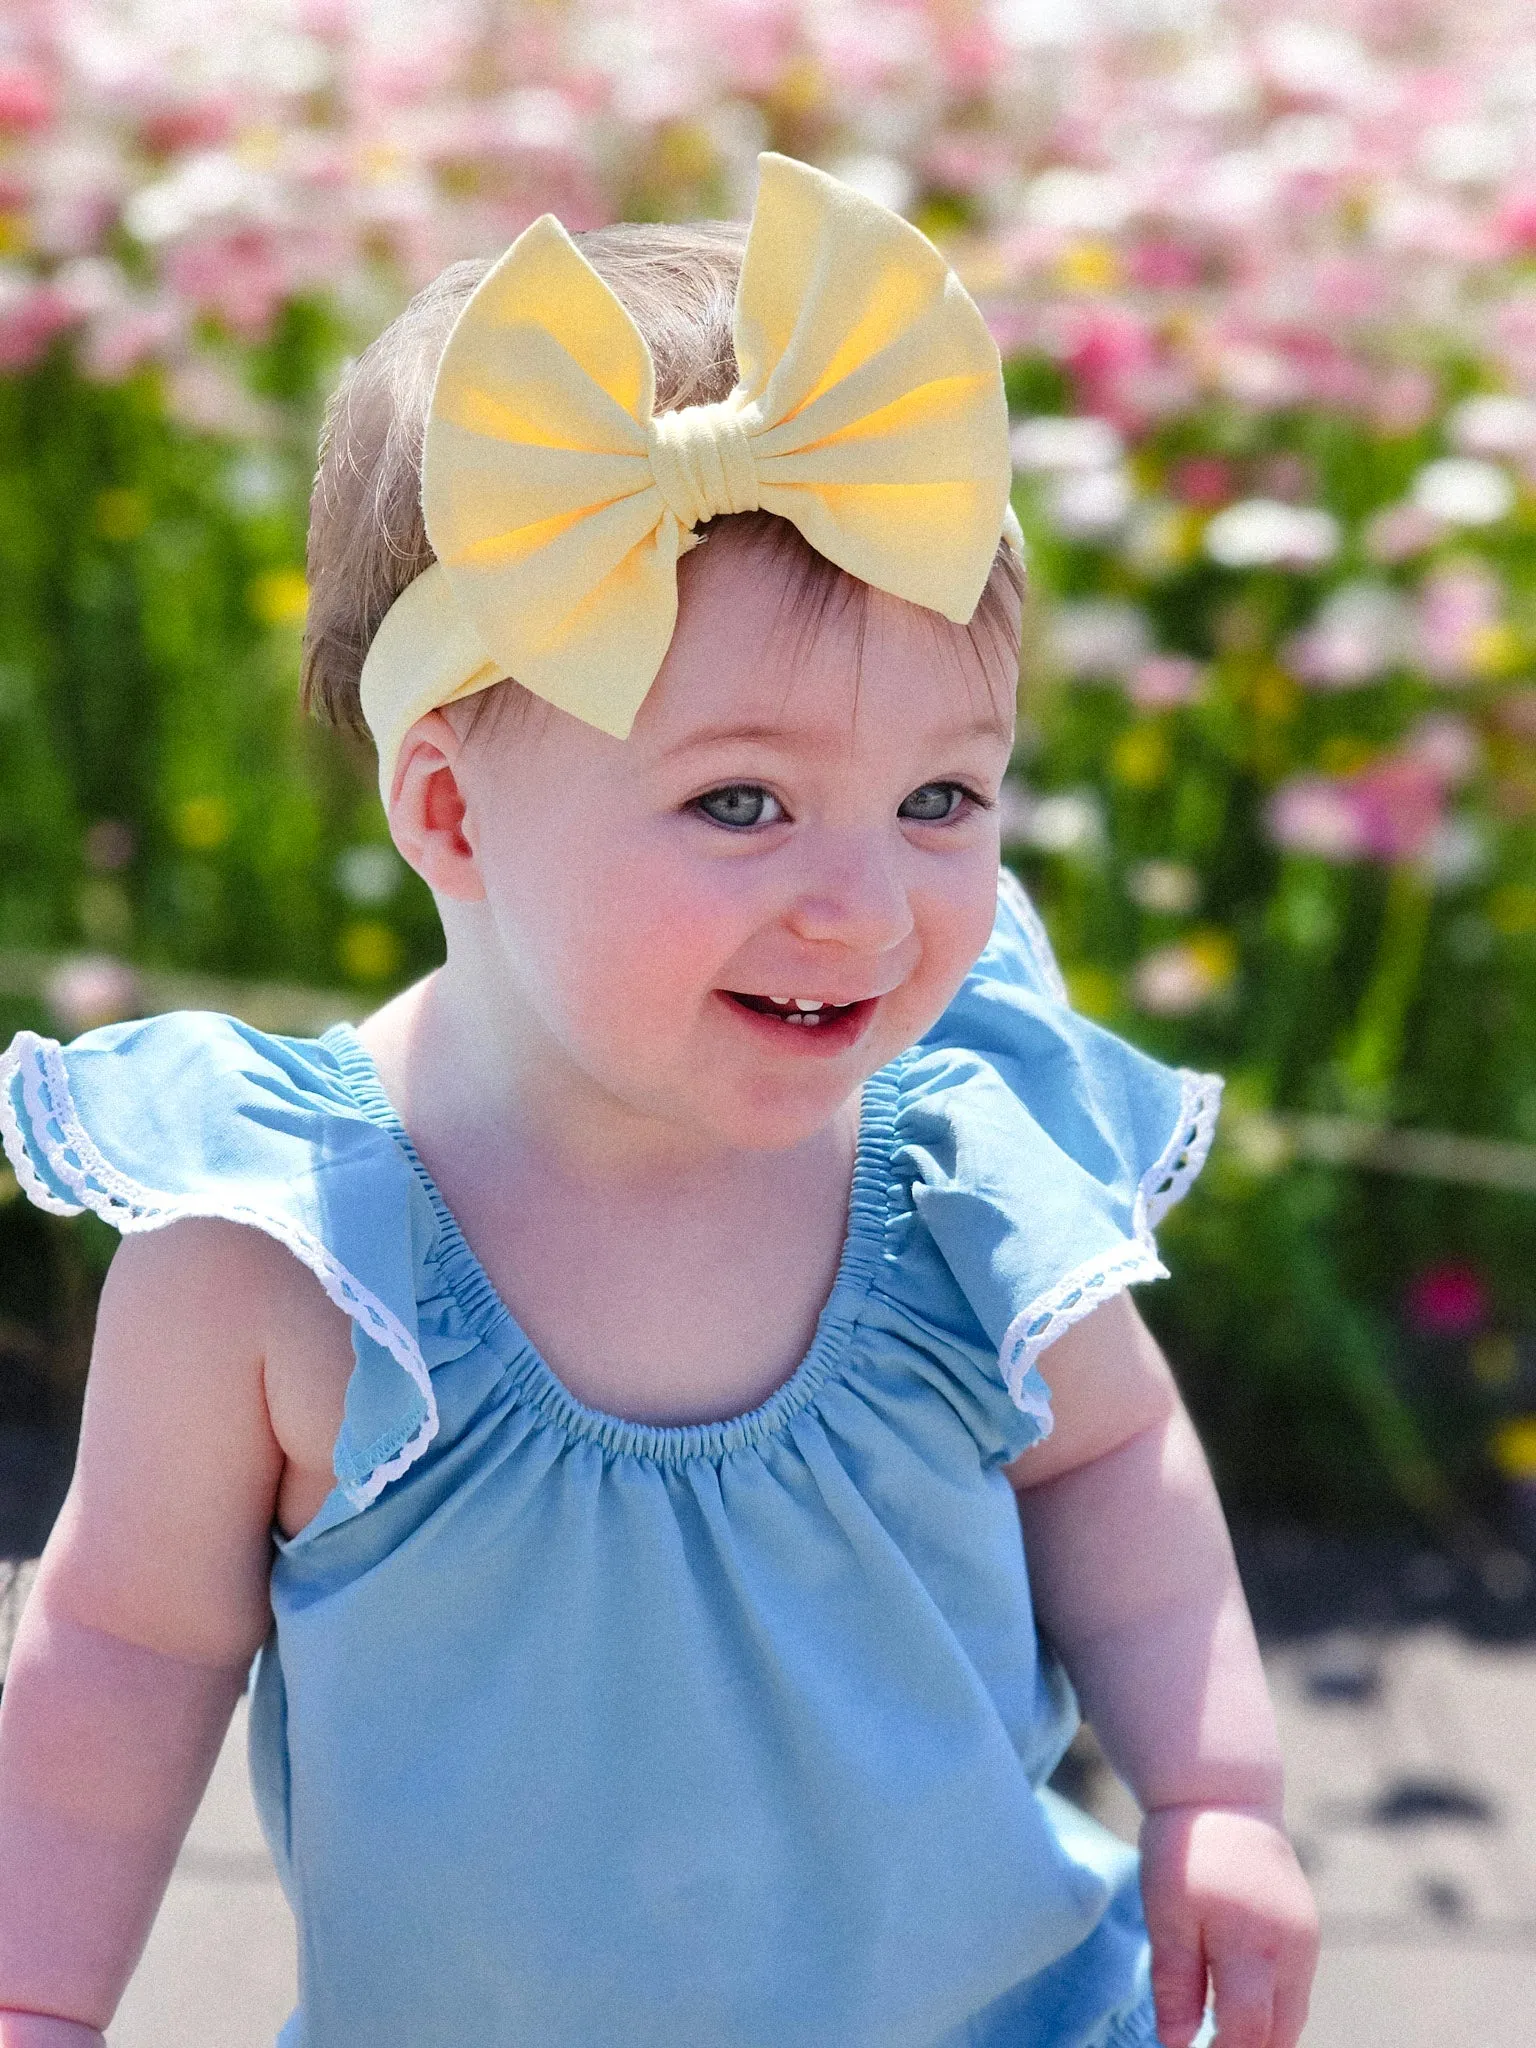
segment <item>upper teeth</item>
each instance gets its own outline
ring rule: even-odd
[[[813,1011],[823,1007],[823,999],[794,998],[795,1005],[801,1012]]]

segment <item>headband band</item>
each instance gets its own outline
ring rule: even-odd
[[[863,581],[964,624],[972,617],[1002,538],[1024,551],[1012,506],[1008,418],[998,353],[979,311],[933,244],[901,217],[814,167],[765,151],[732,318],[739,381],[724,401],[655,414],[653,358],[634,321],[551,214],[533,221],[485,276],[461,311],[444,348],[430,402],[422,465],[423,521],[437,561],[400,593],[376,632],[361,674],[362,710],[378,747],[381,789],[388,802],[400,740],[419,716],[507,677],[613,736],[626,736],[673,637],[677,562],[710,517],[760,508],[791,520],[817,552]]]

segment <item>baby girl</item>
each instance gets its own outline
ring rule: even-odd
[[[1313,1905],[1284,1831],[1275,1726],[1222,1515],[1191,1423],[1126,1289],[1164,1273],[1151,1232],[1208,1149],[1220,1083],[1163,1067],[1070,1009],[1039,919],[999,862],[998,797],[1012,742],[1022,582],[1000,365],[977,309],[921,234],[820,171],[765,155],[752,223],[566,232],[546,215],[493,267],[455,266],[352,369],[330,412],[313,507],[307,696],[332,721],[372,731],[393,841],[433,890],[446,963],[362,1023],[295,1040],[201,1012],[107,1026],[63,1047],[23,1031],[0,1066],[0,1124],[27,1193],[56,1212],[94,1209],[126,1233],[103,1290],[77,1470],[20,1632],[0,1717],[0,2048],[101,2043],[247,1680],[254,1787],[299,1933],[299,2000],[283,2048],[1190,2048],[1213,2006],[1223,2048],[1296,2048],[1316,1950]],[[1143,1809],[1139,1857],[1048,1788],[1082,1710]]]

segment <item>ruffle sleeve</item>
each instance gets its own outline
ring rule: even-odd
[[[334,1457],[342,1514],[365,1506],[421,1456],[439,1429],[431,1370],[467,1349],[473,1337],[432,1312],[433,1290],[426,1272],[437,1228],[427,1195],[402,1150],[349,1100],[322,1043],[273,1037],[223,1014],[188,1011],[101,1027],[66,1045],[24,1030],[0,1058],[0,1137],[23,1190],[42,1208],[65,1216],[90,1210],[125,1233],[155,1229],[184,1216],[250,1224],[284,1245],[311,1271],[351,1321],[355,1362]]]
[[[1198,1174],[1211,1145],[1223,1083],[1219,1076],[1168,1067],[1071,1008],[1043,926],[1021,886],[1004,872],[994,935],[952,1004],[903,1065],[893,1158],[898,1189],[995,1350],[996,1372],[1013,1406],[1036,1424],[1036,1441],[1051,1427],[1050,1394],[1036,1362],[1058,1335],[1112,1295],[1135,1283],[1167,1276],[1153,1230]]]

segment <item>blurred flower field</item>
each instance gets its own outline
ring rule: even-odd
[[[388,845],[365,751],[296,717],[304,510],[320,404],[343,359],[449,259],[496,250],[546,208],[577,229],[614,218],[746,213],[760,147],[804,155],[899,207],[938,240],[987,313],[1008,367],[1019,507],[1034,555],[1018,760],[1004,818],[1008,852],[1043,908],[1076,1003],[1161,1055],[1229,1076],[1226,1123],[1208,1171],[1162,1233],[1176,1279],[1141,1299],[1176,1361],[1236,1509],[1364,1524],[1410,1515],[1493,1540],[1536,1465],[1536,423],[1536,25],[1523,5],[1344,0],[1335,5],[796,0],[422,0],[411,9],[315,0],[15,0],[0,29],[0,1019],[65,1032],[170,1001],[209,1001],[291,1030],[373,1002],[435,959],[432,905]],[[104,1237],[0,1208],[0,1348],[73,1387]]]

